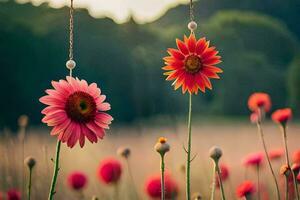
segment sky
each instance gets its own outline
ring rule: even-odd
[[[170,8],[182,3],[186,3],[190,0],[74,0],[74,6],[87,8],[92,16],[97,18],[102,17],[109,17],[113,19],[118,23],[123,23],[129,18],[132,14],[134,18],[138,23],[144,23],[153,21],[159,17],[164,13]],[[50,6],[57,8],[70,4],[70,0],[17,0],[22,3],[31,1],[34,5],[38,5],[44,2],[49,2]]]

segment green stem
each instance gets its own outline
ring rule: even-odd
[[[298,186],[295,174],[293,170],[291,169],[288,152],[287,139],[286,125],[284,124],[280,127],[282,128],[282,132],[285,149],[286,160],[286,164],[288,167],[288,168],[292,174],[293,181],[294,185],[294,187],[296,194],[297,200],[299,200],[299,195]]]
[[[189,106],[188,123],[188,139],[187,143],[188,143],[187,155],[186,166],[187,166],[186,173],[186,200],[191,200],[190,180],[190,173],[191,155],[191,142],[192,140],[191,135],[192,137],[191,132],[192,112],[192,95],[190,92],[189,97]]]
[[[59,161],[60,151],[61,141],[59,140],[57,141],[56,150],[56,156],[54,164],[54,170],[51,184],[48,200],[53,200],[54,196],[56,192],[55,189],[58,175],[59,169]]]
[[[213,171],[212,182],[211,197],[211,198],[209,199],[214,200],[214,197],[216,185],[216,164],[214,163]]]
[[[272,166],[268,153],[264,137],[264,134],[262,129],[261,122],[258,122],[257,125],[258,130],[262,143],[265,154],[265,155],[267,159],[268,164],[271,171],[272,176],[275,183],[277,195],[277,199],[279,200],[281,199],[279,189],[278,183]]]
[[[289,198],[289,188],[288,184],[289,180],[288,182],[288,176],[284,176],[286,177],[285,185],[286,183],[285,187],[286,185],[285,190],[285,198],[286,196],[285,200],[288,200]]]
[[[32,199],[31,198],[31,192],[32,178],[32,169],[34,168],[29,168],[29,173],[28,188],[28,200]]]
[[[217,175],[218,173],[218,179],[220,187],[222,200],[225,200],[225,194],[223,185],[221,177],[221,173],[220,169],[218,165],[218,163],[214,164],[216,165]]]
[[[260,195],[261,197],[260,192],[260,174],[259,165],[258,163],[256,167],[257,173],[257,189],[258,193],[257,191],[258,199],[259,200],[260,200]]]
[[[132,184],[136,199],[139,199],[139,196],[137,192],[135,183],[132,172],[129,160],[129,158],[126,158],[126,161],[128,170],[129,176],[131,180],[130,180]]]
[[[164,155],[161,155],[161,200],[165,200],[165,179],[164,175],[165,167],[164,159]]]

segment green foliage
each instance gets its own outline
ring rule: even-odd
[[[108,18],[96,19],[91,17],[85,9],[76,10],[75,21],[75,57],[77,64],[74,75],[92,82],[97,83],[112,105],[111,113],[118,122],[128,122],[138,119],[163,114],[172,117],[186,111],[187,95],[181,95],[181,91],[174,92],[170,82],[164,81],[161,68],[163,64],[162,58],[166,55],[166,48],[175,46],[175,37],[183,38],[183,33],[188,34],[186,27],[188,6],[180,6],[171,10],[159,20],[150,24],[138,25],[132,19],[127,23],[118,25]],[[229,8],[255,10],[259,5],[258,1],[237,4],[235,0],[220,1],[208,4],[208,0],[202,0],[196,3],[196,8],[201,10],[199,16],[201,24],[196,35],[205,35],[216,46],[223,58],[223,62],[220,66],[225,70],[220,81],[213,81],[214,91],[195,96],[194,113],[233,114],[247,114],[246,101],[249,94],[254,91],[265,91],[270,93],[276,106],[285,104],[291,94],[294,103],[299,100],[297,84],[300,76],[295,76],[296,72],[291,72],[292,79],[290,94],[286,88],[286,73],[291,63],[298,51],[297,30],[291,33],[285,24],[290,24],[290,21],[280,21],[271,16],[263,15],[256,12],[227,11]],[[25,113],[29,115],[32,123],[38,123],[41,118],[40,110],[42,106],[38,101],[39,97],[43,95],[45,89],[50,87],[50,81],[64,78],[68,72],[64,64],[68,57],[68,8],[52,9],[46,3],[36,7],[28,3],[24,4],[18,4],[13,1],[0,3],[0,37],[1,93],[0,104],[4,105],[0,117],[0,126],[13,125],[19,115]],[[207,10],[203,10],[202,6],[206,5]],[[281,20],[286,20],[275,13]],[[273,13],[269,9],[266,13]],[[292,65],[291,70],[297,67]]]
[[[293,108],[297,111],[298,111],[297,115],[299,115],[300,107],[300,56],[298,55],[291,64],[289,71],[288,80],[288,86],[289,92],[290,102]]]

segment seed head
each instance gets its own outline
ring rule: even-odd
[[[31,156],[27,157],[24,161],[25,165],[26,165],[30,168],[28,169],[31,169],[35,166],[36,162],[36,160],[32,157]]]
[[[210,148],[209,153],[210,157],[215,161],[218,161],[221,157],[223,153],[221,148],[217,146],[214,146]]]
[[[198,192],[196,193],[194,193],[192,197],[192,200],[202,200],[202,195]]]
[[[160,137],[157,143],[155,144],[154,149],[159,153],[162,155],[163,155],[170,150],[170,146],[167,142],[167,139],[163,137]]]
[[[92,200],[99,200],[99,198],[98,197],[94,195],[92,198]]]
[[[119,147],[117,151],[117,154],[127,159],[130,155],[131,153],[131,152],[130,148],[124,147]]]
[[[285,165],[282,165],[280,169],[280,174],[282,175],[286,175],[284,176],[288,177],[290,173],[290,167],[289,169],[288,165],[284,164]]]

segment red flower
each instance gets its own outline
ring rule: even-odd
[[[223,181],[227,180],[227,179],[229,176],[229,170],[228,166],[222,163],[221,165],[220,163],[220,167],[219,165],[221,173],[220,174],[220,179]],[[216,177],[216,186],[219,187],[219,185],[218,174]]]
[[[293,162],[298,163],[300,163],[300,150],[298,150],[294,152],[293,155]]]
[[[3,194],[4,193],[0,192],[0,200],[3,200],[4,199]]]
[[[14,189],[9,189],[11,190],[7,191],[7,200],[21,200],[21,194],[18,190]]]
[[[289,108],[285,108],[283,109],[279,109],[275,111],[272,115],[272,120],[275,122],[279,123],[284,124],[289,120],[292,118],[292,110]]]
[[[173,84],[175,89],[177,89],[182,86],[182,92],[185,93],[186,91],[197,94],[199,90],[205,92],[205,88],[212,89],[212,85],[209,79],[219,79],[218,73],[224,72],[219,68],[214,66],[221,62],[221,57],[217,55],[219,53],[215,49],[215,47],[209,47],[209,41],[203,38],[196,40],[195,36],[192,32],[188,39],[185,35],[184,41],[177,39],[176,41],[178,49],[169,48],[168,52],[170,56],[165,57],[164,59],[166,66],[161,69],[168,71],[163,74],[167,76],[166,80],[174,80]]]
[[[298,163],[294,163],[291,167],[291,168],[297,176],[298,172],[299,174],[300,168],[300,164]]]
[[[70,188],[74,189],[75,190],[80,190],[84,188],[86,186],[87,182],[87,177],[84,173],[77,171],[75,172],[74,172],[68,175],[67,182]]]
[[[253,182],[251,181],[247,181],[249,180],[245,181],[237,187],[236,192],[237,197],[239,197],[239,198],[253,194],[255,191],[255,186]]]
[[[269,158],[272,160],[279,159],[283,156],[284,152],[283,149],[272,149],[274,150],[270,150],[268,153]]]
[[[155,175],[148,178],[145,184],[145,190],[148,196],[152,198],[160,199],[161,195],[161,179],[160,175]],[[166,174],[165,177],[165,195],[166,199],[174,199],[178,194],[179,188],[176,182],[172,179],[170,175]]]
[[[100,180],[104,183],[108,184],[113,183],[117,183],[119,180],[121,176],[122,172],[122,168],[121,163],[117,160],[113,158],[107,158],[101,162],[98,168],[98,176]]]
[[[242,160],[242,164],[245,166],[257,166],[261,165],[261,164],[263,160],[263,154],[259,152],[260,153],[253,153],[248,155]]]
[[[296,178],[299,183],[300,181],[300,173],[299,173]]]
[[[248,102],[248,106],[251,111],[256,112],[261,108],[266,112],[268,112],[271,108],[271,100],[269,95],[265,93],[254,93],[249,97]]]

